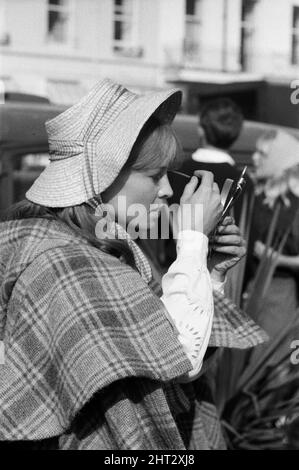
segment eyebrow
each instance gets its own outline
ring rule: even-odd
[[[149,169],[146,171],[151,171],[157,174],[162,173],[165,171],[167,171],[167,166],[163,166],[163,167]]]

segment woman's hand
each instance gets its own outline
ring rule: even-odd
[[[268,250],[268,256],[275,260],[276,267],[287,268],[285,269],[294,270],[298,274],[299,266],[299,255],[295,256],[285,255],[278,252],[269,247]],[[266,245],[260,241],[256,241],[254,245],[254,253],[255,257],[261,260],[264,254],[266,249]]]
[[[246,244],[240,233],[240,229],[236,226],[232,217],[226,217],[219,226],[212,242],[212,254],[210,260],[208,261],[208,265],[212,278],[219,281],[223,281],[228,270],[237,264],[246,254]]]
[[[265,244],[264,243],[260,241],[256,241],[254,245],[254,256],[261,260],[265,252],[266,248]],[[268,251],[268,256],[277,255],[277,253],[271,248],[269,248]]]
[[[179,230],[192,230],[201,232],[208,236],[214,229],[221,217],[223,209],[221,202],[219,189],[217,184],[214,181],[214,176],[212,172],[198,170],[186,186],[180,201],[179,218]],[[201,183],[197,189],[198,181],[197,175],[202,177]]]

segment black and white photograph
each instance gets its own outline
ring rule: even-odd
[[[299,0],[0,0],[0,450],[14,456],[20,451],[101,450],[98,464],[111,466],[174,465],[191,468],[199,465],[204,450],[252,451],[299,450]]]

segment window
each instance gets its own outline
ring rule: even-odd
[[[299,6],[293,8],[293,13],[292,34],[292,64],[295,65],[299,65]]]
[[[5,3],[4,3],[0,1],[0,46],[8,46],[10,43],[10,36],[8,33],[5,21],[6,17],[6,13],[5,8],[6,7]]]
[[[253,57],[253,39],[255,30],[254,27],[254,9],[256,4],[256,0],[242,0],[241,21],[241,33],[240,56],[240,63],[242,70],[248,70]]]
[[[200,47],[201,18],[200,10],[201,8],[201,0],[186,0],[185,9],[185,30],[184,51],[185,59],[193,61],[199,59]]]
[[[142,54],[142,50],[139,46],[138,29],[138,4],[136,0],[114,0],[114,10],[113,33],[113,46],[114,52],[127,56],[140,57]]]
[[[70,28],[71,12],[70,10],[71,4],[70,0],[48,0],[48,6],[47,33],[47,37],[49,42],[55,44],[68,44],[70,41]]]
[[[37,153],[35,154],[27,154],[22,156],[21,161],[21,170],[32,170],[41,171],[50,163],[49,158],[49,154],[47,153]]]
[[[25,194],[34,181],[39,175],[49,164],[49,154],[42,149],[41,148],[40,153],[30,154],[19,154],[20,149],[16,139],[16,142],[11,141],[11,146],[8,158],[4,156],[2,160],[2,174],[0,174],[0,211],[4,210],[12,204],[25,198]],[[40,144],[38,145],[36,140],[32,138],[31,146],[45,147],[47,143]],[[15,121],[16,123],[23,118],[22,114],[15,114]],[[18,132],[21,132],[18,136],[21,136],[23,131],[19,127]],[[42,114],[37,119],[42,119]]]

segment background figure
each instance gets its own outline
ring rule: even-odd
[[[299,314],[295,312],[298,306],[299,253],[299,215],[298,211],[299,195],[299,142],[293,137],[283,132],[272,131],[258,139],[256,151],[253,157],[255,167],[256,189],[256,197],[250,236],[249,251],[248,276],[253,276],[256,271],[258,262],[263,256],[268,232],[272,217],[277,203],[281,202],[282,204],[274,235],[274,239],[280,240],[289,228],[290,231],[283,249],[277,260],[277,265],[269,288],[267,292],[259,322],[271,337],[272,337],[294,319]]]
[[[197,151],[193,153],[192,157],[185,161],[181,166],[180,170],[190,175],[196,170],[207,170],[213,172],[215,181],[219,185],[220,191],[226,178],[236,179],[240,176],[240,172],[237,168],[234,160],[229,153],[230,149],[239,136],[242,129],[243,121],[243,116],[241,111],[237,105],[229,98],[221,98],[212,101],[202,108],[199,114],[199,125],[198,129],[200,145]],[[173,175],[170,180],[175,194],[172,202],[179,202],[179,197],[183,189],[183,181]],[[242,205],[242,198],[236,203],[235,210],[235,215],[237,220],[239,219]],[[252,184],[247,176],[247,190],[252,189]]]
[[[182,162],[179,170],[191,176],[197,170],[202,170],[211,171],[214,175],[214,180],[218,185],[221,190],[226,179],[236,180],[240,177],[241,171],[236,167],[234,159],[229,155],[229,150],[239,136],[243,125],[243,116],[241,111],[237,105],[229,98],[214,99],[200,110],[198,131],[200,147],[194,152],[190,158]],[[233,212],[237,225],[241,220],[242,210],[247,211],[250,204],[253,187],[252,181],[246,175],[246,187],[240,198],[234,204]],[[169,201],[170,205],[174,203],[178,204],[185,185],[185,179],[175,174],[169,174],[169,180],[173,190],[173,196]],[[166,241],[164,249],[166,253],[166,267],[175,259],[175,248],[174,243]],[[240,227],[244,236],[246,232],[246,227]],[[245,192],[247,196],[244,198]]]

